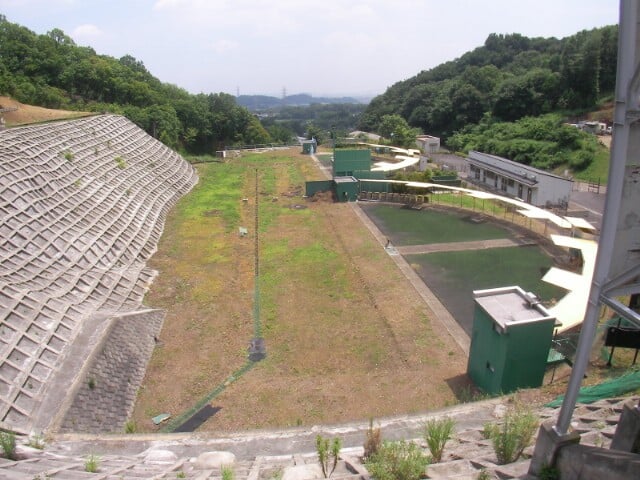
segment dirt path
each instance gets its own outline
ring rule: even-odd
[[[534,245],[536,242],[531,242],[516,240],[507,238],[503,239],[499,239],[461,242],[439,243],[432,244],[403,246],[395,247],[400,255],[418,254],[425,254],[439,252],[474,250],[497,248],[503,248],[526,245]]]

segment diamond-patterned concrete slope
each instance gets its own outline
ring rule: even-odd
[[[154,252],[169,208],[198,181],[195,171],[182,157],[120,115],[102,115],[84,119],[9,129],[0,132],[0,425],[24,431],[30,429],[33,415],[49,391],[52,377],[60,369],[72,343],[89,319],[95,327],[97,319],[138,309],[155,273],[144,265]]]

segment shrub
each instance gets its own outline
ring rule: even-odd
[[[98,472],[100,464],[100,460],[99,457],[93,454],[90,454],[87,458],[85,462],[85,471],[90,473],[94,473]]]
[[[446,443],[451,437],[455,423],[453,419],[447,417],[439,419],[434,419],[427,421],[424,427],[424,437],[429,449],[434,463],[440,462]]]
[[[524,449],[529,445],[538,426],[538,422],[536,417],[530,409],[521,405],[516,405],[507,411],[502,424],[494,423],[484,424],[484,436],[492,440],[494,450],[497,456],[498,464],[502,465],[516,461],[521,455]]]
[[[125,433],[130,434],[134,434],[137,430],[137,426],[135,421],[133,420],[127,420],[125,424]]]
[[[115,159],[116,164],[119,169],[123,169],[127,168],[127,164],[124,158],[117,156]]]
[[[366,433],[363,458],[365,461],[372,457],[379,449],[382,443],[381,430],[379,427],[373,428],[373,419],[370,419],[369,427]]]
[[[428,463],[428,459],[423,453],[419,446],[414,443],[403,441],[393,442],[384,442],[377,452],[366,462],[366,466],[371,475],[377,480],[417,480],[425,475],[425,470]]]
[[[234,469],[230,466],[222,466],[221,471],[222,480],[234,480],[235,476]]]
[[[42,450],[45,446],[45,444],[43,436],[39,434],[35,434],[31,436],[30,436],[28,441],[28,445],[29,447]]]
[[[330,445],[330,441],[328,438],[324,439],[321,435],[317,435],[316,440],[316,448],[319,462],[321,466],[324,477],[329,478],[336,468],[341,447],[341,440],[338,438],[334,438]],[[331,462],[331,467],[329,471],[329,465]]]
[[[485,469],[481,469],[481,470],[477,477],[477,480],[492,480],[494,477]]]
[[[16,440],[14,432],[0,432],[0,448],[2,448],[3,456],[10,460],[16,460]]]

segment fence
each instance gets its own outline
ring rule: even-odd
[[[553,234],[565,235],[575,233],[584,238],[594,239],[587,234],[580,232],[571,232],[567,229],[561,228],[549,220],[529,218],[517,212],[518,208],[510,204],[491,199],[479,199],[459,192],[434,192],[426,194],[397,193],[392,192],[360,192],[358,200],[365,201],[375,201],[406,204],[414,208],[420,208],[424,205],[429,204],[456,207],[507,222],[515,226],[521,227],[539,235],[546,236]]]

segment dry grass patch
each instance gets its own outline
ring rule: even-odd
[[[6,112],[2,114],[8,127],[41,122],[71,118],[76,118],[95,114],[96,113],[51,109],[23,104],[7,96],[0,96],[0,107],[5,108],[15,108],[16,110]]]
[[[245,363],[248,345],[253,333],[253,217],[256,167],[260,178],[260,278],[262,330],[268,357],[221,393],[212,404],[223,408],[203,426],[203,430],[229,430],[336,422],[427,410],[456,402],[448,382],[458,381],[466,369],[466,358],[433,318],[422,300],[347,204],[308,202],[292,193],[304,191],[304,180],[321,178],[309,157],[281,152],[233,160],[231,165],[208,165],[200,169],[202,181],[190,196],[212,196],[208,189],[223,188],[224,178],[213,169],[227,169],[242,180],[236,187],[225,190],[238,206],[238,216],[198,216],[191,205],[199,202],[186,198],[171,216],[152,266],[161,271],[147,299],[148,305],[169,310],[161,338],[163,346],[155,351],[136,407],[135,420],[141,428],[151,429],[150,416],[163,412],[179,415]],[[237,234],[238,223],[251,228],[249,237],[240,238]],[[199,207],[207,212],[217,207],[213,204]],[[304,202],[306,209],[290,208]],[[218,176],[216,181],[207,180],[208,175]]]

